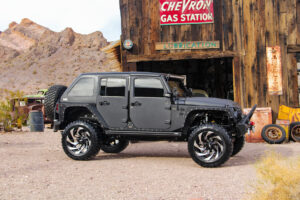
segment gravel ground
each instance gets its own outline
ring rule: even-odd
[[[278,145],[256,144],[247,144],[240,154],[232,158],[222,167],[213,169],[203,168],[194,163],[188,154],[186,143],[155,142],[139,143],[132,144],[123,152],[119,154],[106,154],[101,151],[93,161],[73,161],[65,155],[61,147],[59,133],[54,133],[49,129],[44,133],[19,132],[4,134],[0,134],[0,199],[93,199],[99,199],[103,200],[110,199],[144,199],[155,200],[160,199],[207,200],[211,199],[226,200],[239,200],[244,198],[247,191],[252,191],[250,186],[255,180],[255,171],[254,166],[255,162],[265,151],[273,149],[287,156],[300,155],[300,145],[296,143]]]

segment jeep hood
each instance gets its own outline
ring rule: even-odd
[[[215,98],[199,97],[188,97],[180,100],[180,101],[186,105],[206,106],[221,107],[229,106],[230,107],[234,107],[237,105],[235,105],[236,103],[230,100],[224,99]]]

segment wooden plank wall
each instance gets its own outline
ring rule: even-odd
[[[244,20],[243,5],[243,1],[237,0],[233,0],[232,7],[233,5],[233,35],[234,51],[238,52],[238,56],[234,57],[233,62],[233,77],[234,95],[234,99],[241,104],[244,102],[244,94],[245,88],[243,84],[245,82],[244,71],[244,67],[242,67],[244,56],[245,54],[244,47],[243,30],[244,32],[243,26]]]
[[[297,7],[296,11],[297,15],[297,45],[300,45],[300,0],[297,0]]]
[[[293,45],[298,44],[299,31],[299,13],[296,12],[300,5],[299,0],[235,0],[234,6],[234,16],[235,22],[238,22],[238,17],[242,18],[239,24],[234,24],[234,31],[238,31],[238,28],[241,28],[240,34],[241,38],[244,43],[240,45],[239,38],[235,40],[237,48],[241,53],[240,57],[234,59],[235,99],[245,107],[250,107],[257,103],[259,107],[272,107],[273,113],[273,119],[277,117],[279,105],[298,106],[298,94],[297,71],[295,54],[287,54],[287,45]],[[277,96],[273,96],[268,94],[267,78],[266,47],[277,45],[281,47],[282,70],[283,80],[283,95]]]
[[[134,48],[130,51],[122,50],[122,59],[124,70],[135,70],[136,64],[127,62],[128,56],[146,56],[158,60],[156,55],[160,55],[169,59],[176,59],[176,52],[200,54],[207,53],[215,53],[214,50],[191,50],[155,51],[155,42],[190,41],[202,41],[219,40],[221,45],[220,52],[231,51],[236,53],[233,61],[235,100],[245,107],[250,107],[257,103],[259,107],[265,107],[270,106],[274,112],[274,119],[277,115],[279,105],[298,106],[298,92],[297,73],[295,53],[287,53],[287,45],[300,45],[300,0],[214,0],[214,6],[215,22],[211,24],[160,26],[159,0],[120,0],[120,4],[122,25],[122,42],[126,39],[131,39],[134,44]],[[268,94],[266,58],[266,47],[280,45],[282,58],[283,91],[283,95],[279,96],[272,96]],[[186,56],[186,59],[195,58],[191,56]]]
[[[122,50],[123,58],[127,66],[126,57],[134,55],[142,57],[147,56],[160,55],[164,56],[168,53],[189,52],[197,53],[198,52],[203,52],[203,50],[181,50],[159,51],[155,51],[155,42],[162,42],[187,41],[211,41],[215,40],[220,41],[221,44],[220,51],[232,50],[234,49],[233,36],[233,20],[232,1],[218,0],[214,0],[215,19],[215,23],[208,24],[180,25],[160,26],[159,0],[120,0],[122,31],[122,42],[126,39],[131,39],[135,45],[131,51]],[[213,53],[219,53],[212,50],[205,50]]]

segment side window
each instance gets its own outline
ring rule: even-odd
[[[81,97],[88,96],[93,96],[94,92],[95,84],[94,78],[90,77],[91,78],[83,78],[78,81],[71,90],[68,95],[69,96],[77,96]]]
[[[125,96],[126,83],[126,79],[124,78],[104,78],[106,79],[101,79],[100,94],[102,96]]]
[[[164,89],[162,84],[160,80],[159,79],[151,78],[138,78],[134,80],[134,93],[135,97],[163,97],[164,95]]]

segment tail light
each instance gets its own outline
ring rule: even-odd
[[[255,122],[251,121],[250,124],[251,126],[255,126]]]
[[[57,113],[59,110],[59,104],[57,103],[55,109]]]

